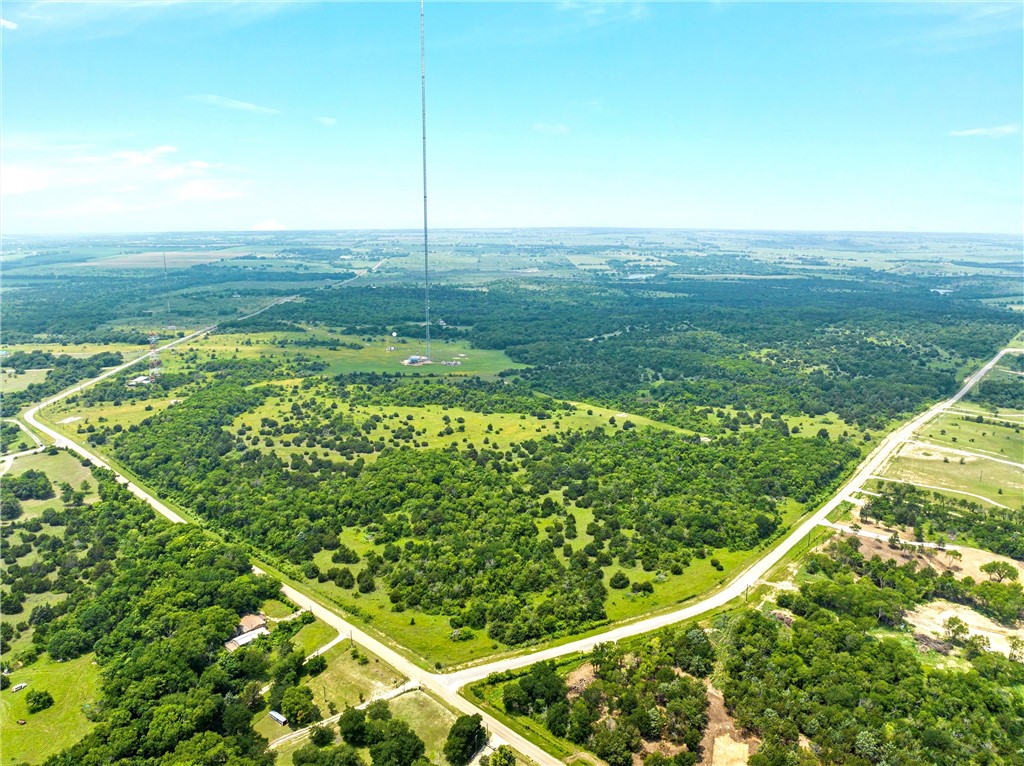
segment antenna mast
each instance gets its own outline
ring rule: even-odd
[[[425,329],[425,339],[426,343],[425,352],[426,358],[429,363],[431,357],[430,344],[430,315],[429,282],[428,229],[427,206],[427,171],[426,148],[426,107],[425,84],[425,0],[421,0],[421,92],[423,191],[423,237],[424,273]]]

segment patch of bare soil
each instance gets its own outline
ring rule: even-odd
[[[914,560],[921,566],[930,566],[940,574],[950,570],[958,580],[970,575],[976,582],[988,579],[988,575],[980,571],[980,567],[993,561],[1003,561],[1016,567],[1020,573],[1020,579],[1024,581],[1024,564],[1004,556],[974,548],[962,547],[957,549],[955,553],[934,549],[922,549],[894,550],[885,542],[871,538],[860,537],[860,551],[868,560],[877,554],[882,560],[896,560],[901,564]],[[960,559],[956,558],[956,552],[960,555]]]
[[[705,766],[745,766],[751,753],[755,753],[760,743],[759,739],[742,733],[725,707],[723,694],[708,682],[709,718],[708,725],[701,743],[703,754],[699,763]]]
[[[568,688],[568,698],[571,701],[580,695],[595,679],[595,671],[594,666],[588,662],[581,665],[567,676],[566,680],[566,684]]]
[[[955,616],[961,619],[967,626],[971,636],[982,635],[989,639],[992,650],[1008,655],[1010,650],[1009,639],[1015,636],[1024,640],[1024,629],[1012,629],[1001,625],[965,606],[939,600],[918,606],[903,618],[916,629],[924,633],[942,637],[945,632],[944,623],[951,617]]]

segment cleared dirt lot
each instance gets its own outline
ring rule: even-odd
[[[1015,636],[1024,640],[1024,629],[1011,629],[998,624],[984,616],[967,607],[940,600],[921,605],[905,616],[905,620],[921,632],[942,637],[945,631],[944,624],[950,617],[956,616],[965,622],[971,635],[983,635],[989,638],[992,650],[1006,654],[1010,652],[1009,638]]]

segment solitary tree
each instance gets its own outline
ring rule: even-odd
[[[460,716],[451,727],[443,750],[446,760],[453,766],[465,766],[486,742],[487,736],[482,724],[482,718],[480,714]]]

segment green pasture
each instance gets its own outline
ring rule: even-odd
[[[318,619],[302,627],[291,640],[294,646],[307,656],[337,637],[339,631]]]
[[[100,353],[113,352],[121,352],[126,361],[149,351],[148,345],[142,345],[110,342],[110,343],[20,343],[6,346],[5,350],[10,354],[18,351],[31,352],[36,351],[49,353],[54,355],[63,354],[78,358],[90,357]]]
[[[921,448],[923,454],[919,457],[901,454],[886,467],[882,477],[977,495],[1011,507],[1017,506],[1024,491],[1024,476],[1019,468],[983,458],[967,457],[954,454],[943,454],[942,448]],[[943,457],[948,459],[948,463],[943,461]]]
[[[91,729],[92,725],[83,712],[83,706],[95,703],[100,689],[100,671],[93,661],[94,655],[89,654],[71,661],[57,663],[44,656],[31,666],[12,672],[10,676],[12,686],[0,693],[0,738],[2,742],[2,764],[40,763],[48,757],[77,742]],[[55,700],[52,707],[34,714],[29,714],[26,706],[26,692],[33,689],[49,691]],[[10,689],[18,683],[28,683],[28,688],[14,694]],[[25,725],[17,725],[19,719],[27,721]]]
[[[42,452],[16,458],[9,472],[11,476],[17,476],[31,469],[43,471],[53,484],[55,497],[43,500],[32,499],[21,501],[23,511],[22,520],[40,515],[45,508],[50,507],[57,509],[62,508],[59,485],[66,482],[72,486],[75,490],[79,490],[83,481],[88,482],[90,488],[85,497],[85,503],[92,503],[99,497],[96,493],[96,483],[89,469],[83,466],[77,457],[66,451],[62,450],[53,455]]]
[[[987,418],[988,422],[978,423],[967,416],[953,413],[943,413],[918,430],[918,436],[936,444],[967,451],[987,454],[1019,462],[1024,460],[1024,436],[1021,432],[1021,426],[1004,425],[999,418]]]
[[[36,369],[26,370],[20,373],[12,369],[3,368],[0,372],[0,389],[6,392],[14,392],[23,390],[33,383],[42,383],[48,374],[49,369]]]

